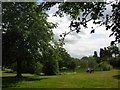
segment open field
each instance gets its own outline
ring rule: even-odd
[[[23,74],[24,77],[23,78],[19,78],[13,77],[17,74],[12,73],[8,73],[2,72],[3,88],[9,88],[7,87],[12,88],[10,87],[15,88],[118,88],[118,84],[120,81],[120,75],[118,73],[119,70],[115,69],[114,70],[108,71],[97,71],[93,73],[88,73],[81,71],[77,71],[76,73],[72,72],[65,72],[61,74],[63,75],[49,76],[41,76],[30,74]]]

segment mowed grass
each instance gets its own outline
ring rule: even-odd
[[[89,74],[91,73],[86,73],[86,72],[82,70],[82,71],[77,70],[76,74],[75,72],[65,72],[61,74],[63,75],[49,76],[41,76],[30,74],[23,74],[24,77],[22,78],[16,78],[15,75],[17,74],[13,73],[8,73],[2,72],[3,89],[4,88],[118,88],[118,84],[120,81],[120,76],[118,72],[120,71],[116,69],[109,71],[97,71],[93,73]]]

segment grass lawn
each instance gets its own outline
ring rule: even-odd
[[[120,74],[118,74],[118,71],[120,70],[114,69],[115,70],[107,71],[97,71],[93,73],[87,73],[82,71],[78,71],[78,69],[76,73],[72,72],[65,72],[61,74],[63,75],[49,76],[39,76],[31,74],[23,74],[24,77],[23,78],[19,78],[13,77],[17,74],[13,73],[8,73],[2,72],[2,78],[3,84],[3,88],[12,88],[10,87],[15,88],[118,88],[118,82],[120,82]]]

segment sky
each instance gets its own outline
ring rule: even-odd
[[[77,58],[82,58],[84,56],[89,56],[93,55],[94,51],[97,51],[99,55],[99,51],[101,47],[102,48],[109,46],[111,41],[114,40],[114,36],[110,37],[108,36],[112,33],[111,32],[110,30],[106,31],[104,26],[102,26],[96,29],[95,32],[96,33],[90,34],[91,30],[89,27],[94,26],[92,27],[96,26],[92,24],[92,22],[91,20],[88,24],[88,28],[86,28],[88,29],[82,28],[80,33],[73,32],[66,36],[65,39],[65,43],[64,47],[72,57]],[[48,20],[49,22],[58,23],[58,27],[54,29],[53,28],[54,38],[57,40],[59,40],[60,37],[59,36],[66,31],[66,32],[69,31],[69,27],[71,20],[69,16],[64,14],[65,16],[61,18],[59,17],[54,17],[53,14],[57,9],[58,11],[58,5],[56,5],[49,10],[51,11],[48,11],[49,16]],[[107,13],[111,14],[111,9],[112,8],[108,7],[107,8],[106,14]]]

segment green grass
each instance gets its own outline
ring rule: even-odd
[[[19,78],[13,77],[17,74],[13,73],[8,73],[2,72],[3,88],[9,88],[7,87],[12,88],[10,87],[15,88],[118,88],[118,83],[120,80],[120,75],[118,74],[118,70],[116,69],[109,71],[99,71],[89,74],[91,73],[87,73],[83,70],[81,70],[79,71],[78,69],[76,73],[72,72],[62,72],[62,74],[61,75],[51,76],[39,76],[31,74],[23,74],[24,77],[23,78]]]

